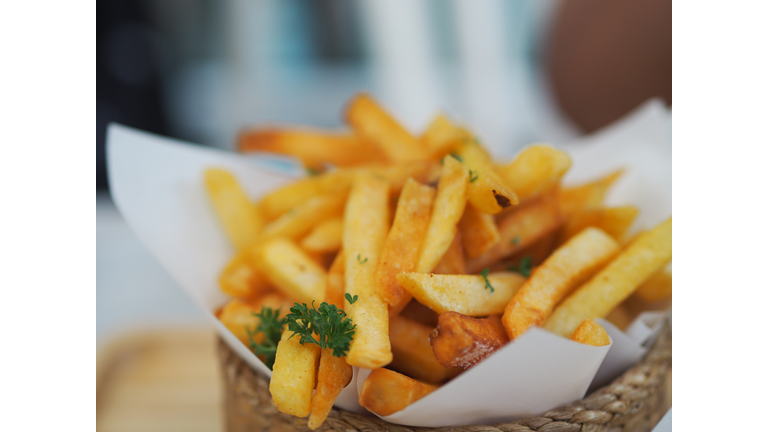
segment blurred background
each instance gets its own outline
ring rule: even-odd
[[[344,128],[341,115],[345,102],[356,92],[368,91],[413,133],[420,133],[439,110],[470,126],[497,157],[510,157],[523,146],[534,142],[561,143],[609,124],[653,96],[671,103],[671,0],[398,0],[376,1],[340,0],[160,0],[152,1],[100,0],[97,9],[97,341],[100,348],[121,335],[158,326],[205,326],[204,317],[132,234],[109,199],[104,147],[106,124],[114,122],[203,145],[232,149],[238,132],[245,127],[279,123]]]

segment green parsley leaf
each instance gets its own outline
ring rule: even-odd
[[[321,173],[321,171],[315,168],[311,167],[306,167],[306,171],[307,175],[311,177],[320,175]]]
[[[488,279],[489,272],[489,268],[484,268],[486,269],[482,270],[481,275],[483,278],[485,282],[485,289],[490,289],[491,294],[495,292],[494,288],[490,283]]]
[[[471,183],[472,183],[478,179],[480,174],[472,170],[469,170],[470,182]]]
[[[311,307],[297,303],[290,309],[291,313],[286,316],[288,330],[294,332],[292,336],[299,335],[301,344],[314,343],[323,349],[328,348],[333,349],[333,356],[344,357],[349,350],[349,346],[355,333],[356,326],[346,315],[344,311],[339,309],[334,305],[324,302],[315,310],[314,301]],[[313,335],[317,335],[316,339]]]
[[[354,304],[358,299],[358,295],[355,295],[353,298],[348,292],[347,294],[346,292],[345,297],[349,303],[350,304]]]
[[[367,256],[366,258],[361,260],[361,257],[359,253],[357,256],[357,262],[358,260],[359,264],[363,264],[367,262],[368,260]]]
[[[532,259],[531,255],[525,255],[521,260],[519,266],[510,265],[506,267],[509,271],[516,272],[527,278],[530,277],[532,269]]]
[[[514,245],[519,245],[521,241],[521,237],[518,235],[511,240],[511,244]]]
[[[256,355],[265,355],[265,364],[271,371],[275,362],[275,358],[278,342],[280,341],[286,320],[279,318],[280,309],[274,310],[268,307],[262,307],[261,312],[252,314],[260,319],[259,323],[253,331],[246,326],[245,329],[248,336],[250,350]],[[260,343],[255,343],[254,336],[260,333],[264,334],[264,340]]]
[[[450,153],[450,157],[451,156],[458,160],[458,161],[463,163],[464,161],[462,157],[459,154],[455,153]]]

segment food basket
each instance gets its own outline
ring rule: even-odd
[[[468,431],[521,431],[576,432],[580,431],[633,432],[650,431],[671,406],[672,331],[670,316],[668,315],[659,335],[644,358],[608,385],[593,392],[583,399],[545,413],[539,417],[531,417],[493,425],[474,425],[439,428],[410,427],[392,424],[373,416],[358,415],[335,408],[331,412],[325,422],[317,431]],[[218,355],[223,374],[225,389],[225,417],[226,427],[229,432],[266,431],[309,431],[306,418],[299,418],[279,412],[273,404],[269,391],[269,379],[255,372],[236,355],[221,339],[218,345]]]

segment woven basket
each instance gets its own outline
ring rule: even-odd
[[[432,428],[410,427],[391,424],[373,416],[362,416],[334,408],[318,431],[449,431],[525,431],[554,432],[601,431],[620,432],[651,431],[671,405],[672,330],[668,317],[661,333],[645,357],[610,384],[592,393],[584,399],[546,413],[540,417],[527,418],[501,424]],[[272,403],[267,378],[256,373],[220,340],[218,350],[225,383],[225,406],[226,424],[228,432],[265,431],[308,431],[307,420],[279,412]]]

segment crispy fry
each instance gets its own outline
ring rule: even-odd
[[[388,369],[374,369],[363,384],[359,397],[359,404],[378,415],[387,416],[400,411],[438,388],[429,384],[423,383]]]
[[[242,299],[251,299],[266,292],[270,287],[269,281],[260,271],[253,266],[251,259],[251,250],[245,249],[237,254],[226,266],[222,271],[218,280],[221,291],[230,296]]]
[[[563,188],[558,192],[558,200],[562,215],[569,216],[584,208],[599,206],[602,202],[607,191],[614,182],[623,175],[624,170],[622,169],[611,173],[606,176],[591,182],[581,185],[575,187]]]
[[[289,331],[284,331],[277,348],[276,356],[269,388],[274,404],[279,411],[299,417],[307,417],[310,413],[312,396],[316,381],[317,372],[321,349],[318,345],[306,343],[302,345],[299,341],[299,337],[291,337],[293,333]]]
[[[467,197],[470,202],[482,212],[490,214],[499,213],[502,209],[519,203],[518,197],[515,193],[495,170],[488,154],[475,139],[464,139],[457,155],[463,163],[470,170]]]
[[[636,290],[636,295],[646,302],[651,303],[671,299],[672,295],[672,267],[670,262],[665,266],[654,274]]]
[[[466,274],[461,232],[457,232],[455,237],[448,249],[435,268],[433,272],[436,274]]]
[[[429,336],[433,328],[397,315],[390,322],[390,337],[393,353],[393,361],[388,367],[420,381],[432,384],[440,384],[460,373],[462,369],[449,368],[438,363],[429,341]]]
[[[347,364],[345,357],[334,357],[332,349],[326,348],[321,351],[318,373],[317,374],[317,388],[311,400],[311,410],[308,422],[308,427],[313,431],[324,422],[332,408],[336,399],[341,392],[350,382],[353,375],[353,368]]]
[[[467,270],[471,273],[476,273],[482,269],[490,266],[503,258],[524,250],[560,227],[562,222],[556,201],[547,195],[523,205],[510,214],[505,216],[499,221],[498,226],[501,239],[498,243],[485,253],[475,258],[467,260]]]
[[[424,161],[413,161],[385,167],[374,167],[370,168],[370,172],[375,175],[381,176],[387,180],[390,186],[390,196],[398,196],[407,182],[411,178],[420,183],[425,184],[431,184],[437,181],[440,175],[441,170],[441,166],[438,162],[430,160]]]
[[[547,329],[566,337],[571,334],[584,319],[592,317],[603,317],[626,298],[639,286],[672,259],[672,222],[671,218],[653,229],[641,235],[625,249],[601,271],[562,302],[543,326]]]
[[[341,167],[377,162],[387,162],[386,157],[377,146],[370,144],[351,134],[317,130],[296,128],[292,129],[268,128],[247,130],[240,134],[237,145],[240,152],[262,151],[294,156],[300,159],[307,166],[317,167],[328,163]]]
[[[388,235],[375,269],[374,278],[376,289],[380,296],[392,307],[410,301],[410,294],[402,288],[396,278],[397,273],[414,271],[419,250],[430,219],[431,209],[435,191],[432,187],[422,185],[410,178],[406,183],[398,202],[393,223]]]
[[[257,248],[253,256],[254,265],[266,276],[269,281],[289,296],[299,302],[311,303],[313,300],[322,301],[325,295],[326,281],[326,271],[303,251],[291,241],[282,238],[278,238],[268,241]]]
[[[316,225],[308,235],[303,238],[300,244],[306,250],[312,252],[331,252],[338,251],[341,247],[343,227],[343,218],[341,216],[328,219]]]
[[[388,157],[393,162],[398,163],[402,162],[427,159],[429,155],[423,144],[404,128],[369,96],[361,93],[352,99],[347,109],[346,118],[348,123],[358,136],[377,145]]]
[[[341,310],[345,310],[344,293],[345,295],[344,284],[344,266],[345,266],[343,250],[340,250],[337,254],[327,274],[327,281],[324,301],[330,304],[334,304]]]
[[[589,318],[584,320],[574,332],[570,338],[571,340],[588,345],[595,346],[602,346],[609,345],[610,343],[609,335],[603,327],[592,318]]]
[[[571,216],[563,228],[560,239],[560,243],[563,243],[587,227],[595,227],[600,229],[610,235],[615,239],[619,240],[623,235],[631,226],[640,211],[635,206],[621,206],[623,207],[605,208],[602,207],[581,209]]]
[[[295,207],[264,227],[264,228],[258,241],[264,241],[280,237],[296,240],[310,231],[319,223],[331,218],[339,217],[342,215],[346,198],[346,194],[328,194],[315,197]]]
[[[513,191],[517,194],[520,200],[526,200],[551,190],[557,186],[562,176],[567,172],[571,165],[571,159],[569,155],[548,145],[538,144],[529,146],[522,150],[515,160],[499,170],[502,177]]]
[[[411,293],[413,297],[439,314],[452,311],[475,317],[502,313],[506,305],[515,293],[525,283],[525,278],[515,273],[500,272],[488,275],[487,279],[493,290],[488,287],[484,277],[475,275],[445,275],[414,273],[401,273],[396,276],[403,287]]]
[[[357,328],[346,360],[350,365],[373,369],[390,363],[392,359],[388,330],[388,314],[387,303],[378,295],[374,281],[374,271],[387,234],[388,222],[388,183],[370,174],[361,174],[355,181],[347,203],[344,218],[343,246],[345,257],[345,291],[353,297],[357,295],[359,299],[353,304],[345,306],[348,315]]]
[[[480,212],[473,204],[468,204],[465,208],[463,216],[458,225],[459,231],[461,233],[463,248],[469,258],[474,258],[479,256],[486,252],[500,241],[501,237],[497,226],[492,215]]]
[[[246,328],[253,330],[259,324],[260,320],[253,314],[260,312],[263,307],[269,307],[275,310],[279,310],[281,317],[286,315],[293,304],[289,299],[280,293],[274,292],[269,292],[255,299],[245,301],[238,299],[232,299],[217,313],[217,317],[243,344],[248,345],[249,341]],[[253,335],[255,342],[259,343],[263,341],[263,336],[261,333]]]
[[[212,168],[205,170],[204,181],[212,207],[219,221],[233,246],[239,250],[246,248],[254,244],[264,224],[264,219],[257,208],[246,195],[233,175],[225,169]]]
[[[433,120],[421,138],[422,144],[426,147],[431,158],[438,160],[459,147],[462,139],[470,137],[463,129],[455,125],[443,114],[438,114]]]
[[[413,299],[403,308],[399,316],[422,324],[428,327],[433,328],[437,326],[438,316],[433,310]]]
[[[616,307],[604,318],[623,331],[627,328],[629,324],[633,321],[633,317],[629,310],[622,303]]]
[[[510,339],[515,339],[527,331],[529,327],[543,323],[558,303],[563,298],[573,289],[599,269],[619,251],[618,243],[599,229],[587,228],[553,253],[541,266],[535,269],[531,276],[510,301],[505,309],[502,321]]]
[[[323,195],[336,195],[345,196],[348,192],[355,175],[362,169],[359,168],[346,168],[317,176],[304,178],[277,189],[263,197],[260,203],[260,207],[268,220],[273,220],[312,198]]]
[[[440,364],[447,367],[459,367],[466,369],[485,359],[507,343],[509,339],[498,315],[493,315],[487,318],[476,319],[454,312],[447,312],[440,315],[437,328],[429,336],[430,343],[435,356]]]
[[[447,250],[454,238],[457,231],[457,225],[463,213],[466,202],[467,186],[469,179],[468,172],[464,166],[451,156],[445,156],[433,209],[427,229],[420,249],[418,263],[415,270],[420,273],[426,273],[433,270]]]

